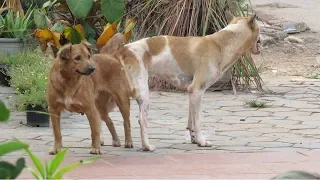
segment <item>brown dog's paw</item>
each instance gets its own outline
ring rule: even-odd
[[[49,152],[49,155],[56,155],[61,149],[62,148],[57,148],[53,147]]]
[[[96,148],[92,148],[92,151],[91,149],[90,154],[94,154],[98,155],[102,154],[102,151],[101,150]]]
[[[100,141],[101,146],[105,145],[104,144],[104,140],[102,138]]]
[[[117,140],[113,140],[112,145],[114,147],[120,147],[121,145],[121,143],[119,139]]]
[[[129,142],[125,142],[125,148],[133,148],[133,142],[131,141],[127,141]]]

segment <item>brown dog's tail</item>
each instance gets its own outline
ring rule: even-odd
[[[130,89],[130,94],[132,98],[136,99],[137,97],[137,90],[132,81],[132,79],[128,73],[128,72],[125,66],[124,62],[121,57],[118,57],[118,59],[125,73],[126,78]]]

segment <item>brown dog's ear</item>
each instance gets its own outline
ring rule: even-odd
[[[255,13],[254,16],[253,14],[250,18],[249,16],[248,22],[250,26],[250,27],[254,27],[255,25],[255,23],[254,23],[257,16]]]
[[[113,54],[115,52],[125,44],[125,40],[123,34],[119,33],[116,34],[108,41],[106,45],[105,45],[101,48],[100,53],[105,54],[103,53],[108,54]]]
[[[85,48],[89,51],[90,54],[92,54],[92,50],[96,49],[94,46],[87,41],[83,40],[82,42],[81,40],[81,46]]]
[[[64,46],[58,51],[57,56],[58,57],[62,60],[65,61],[69,60],[71,58],[71,54],[72,46],[71,44],[68,44]]]
[[[231,23],[234,18],[235,18],[233,14],[228,10],[225,11],[225,16],[229,25],[230,21]]]

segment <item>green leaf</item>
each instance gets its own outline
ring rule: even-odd
[[[34,12],[34,21],[37,27],[38,28],[43,29],[48,28],[49,25],[51,21],[50,20],[43,12],[37,9],[35,9]]]
[[[107,19],[108,23],[112,24],[113,23],[120,20],[125,10],[125,0],[101,0],[101,11],[103,16]]]
[[[14,179],[11,177],[11,173],[15,168],[15,166],[10,163],[3,161],[1,161],[0,164],[0,179]]]
[[[72,44],[77,44],[81,43],[82,38],[83,39],[81,35],[76,29],[72,28],[67,28],[69,29],[64,30],[64,33],[69,33],[70,35],[69,39]]]
[[[30,168],[27,169],[32,173],[34,177],[38,180],[43,179],[40,177],[42,176],[38,174],[34,169]]]
[[[14,140],[10,142],[7,142],[0,144],[0,156],[1,156],[8,153],[16,151],[23,149],[28,148],[28,145],[23,143],[19,141]]]
[[[66,148],[64,149],[57,154],[53,160],[48,163],[49,164],[51,164],[48,167],[49,170],[47,172],[49,177],[53,175],[56,171],[60,165],[61,163],[64,159],[66,153],[68,149],[69,148]]]
[[[42,177],[42,178],[46,178],[44,177],[46,176],[44,168],[39,158],[34,155],[28,148],[25,148],[25,150],[28,154],[29,156],[32,160],[34,164],[40,173]]]
[[[63,32],[65,25],[60,22],[56,22],[52,28],[49,30],[53,32],[54,31],[61,33]]]
[[[67,172],[68,172],[77,167],[83,164],[88,164],[93,162],[101,158],[102,157],[93,157],[95,158],[90,158],[86,160],[82,161],[81,159],[80,161],[67,166],[59,170],[52,178],[55,179],[62,179],[64,174]]]
[[[66,0],[67,4],[71,11],[74,16],[79,19],[82,19],[86,17],[90,11],[94,2],[93,0]]]
[[[51,8],[53,4],[54,4],[58,1],[56,0],[53,1],[49,0],[43,4],[42,8],[47,8],[47,7]]]
[[[6,169],[0,167],[0,179],[11,179],[10,176],[10,171]]]
[[[89,43],[94,44],[96,44],[96,31],[89,25],[84,21],[81,20],[80,23],[82,25],[85,35],[85,36]]]
[[[0,164],[0,179],[8,179],[8,178],[12,179],[16,179],[19,174],[21,173],[25,166],[25,162],[24,158],[19,158],[16,163],[16,166],[12,165],[12,164],[5,161],[1,161]]]
[[[10,112],[5,105],[3,101],[0,100],[0,122],[2,121],[6,121],[8,120],[10,116]]]
[[[16,179],[18,176],[22,171],[25,167],[25,159],[23,158],[19,158],[16,163],[15,169],[12,171],[11,172],[11,177],[12,179]]]

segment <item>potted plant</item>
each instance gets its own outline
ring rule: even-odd
[[[26,36],[32,24],[31,16],[34,9],[29,8],[24,16],[22,16],[17,12],[13,10],[8,10],[4,16],[0,16],[0,50],[3,55],[11,55],[16,52],[20,52],[23,48],[23,42],[22,38]],[[0,84],[7,86],[9,86],[9,82],[10,78],[7,73],[11,63],[12,58],[6,58],[3,56],[1,56],[0,63]]]
[[[8,74],[8,71],[10,62],[10,58],[9,58],[2,53],[0,51],[0,84],[7,86],[11,86],[9,85],[10,77]]]
[[[15,99],[18,110],[27,111],[27,116],[25,124],[32,126],[39,127],[49,127],[49,117],[47,109],[48,105],[47,106],[46,96],[47,76],[49,71],[50,65],[50,60],[46,59],[43,53],[38,50],[34,50],[17,54],[16,57],[21,57],[16,59],[19,63],[16,64],[10,68],[11,86],[14,88],[18,98]]]
[[[28,33],[33,22],[31,18],[32,16],[33,9],[31,6],[27,11],[24,16],[20,15],[20,13],[13,10],[8,10],[8,11],[4,16],[0,16],[0,49],[5,53],[10,54],[21,51],[23,48],[23,40],[22,40]]]

